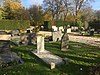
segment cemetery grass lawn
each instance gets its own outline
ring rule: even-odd
[[[87,45],[74,42],[70,42],[69,45],[70,46],[68,50],[68,51],[65,52],[61,51],[60,50],[60,43],[58,42],[54,43],[46,43],[46,45],[45,49],[53,53],[54,54],[59,56],[63,58],[69,58],[68,63],[69,63],[68,65],[66,64],[61,65],[61,67],[56,68],[52,70],[49,69],[47,65],[46,65],[39,59],[34,55],[31,52],[31,50],[35,50],[36,48],[36,46],[30,45],[26,46],[14,47],[13,46],[11,50],[14,52],[16,52],[20,57],[22,54],[22,59],[24,60],[24,64],[17,65],[8,67],[9,68],[5,68],[1,70],[0,71],[0,75],[5,75],[3,74],[12,75],[88,75],[89,73],[89,69],[91,66],[95,66],[100,63],[100,48]],[[81,72],[80,68],[84,69]]]

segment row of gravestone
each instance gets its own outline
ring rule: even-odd
[[[9,50],[10,48],[10,40],[11,36],[9,35],[0,35],[1,36],[0,41],[0,52]],[[32,43],[34,39],[34,43],[35,45],[37,41],[37,43],[39,42],[40,43],[44,41],[43,40],[39,38],[38,37],[36,41],[36,35],[34,34],[28,34],[28,36],[26,35],[21,36],[21,43],[28,43],[26,42],[31,43]],[[67,38],[68,39],[64,39],[68,36],[65,34],[64,34],[63,38],[61,34],[60,36],[60,33],[53,33],[53,34],[57,40],[58,35],[61,41],[61,36],[62,38],[62,45],[66,45],[65,44],[64,42],[69,39]],[[41,44],[43,47],[43,43]],[[56,36],[56,34],[57,34],[57,35]],[[6,38],[3,38],[4,37]],[[55,39],[55,41],[56,41],[56,40]],[[38,44],[38,45],[39,45],[40,44]],[[39,48],[40,48],[40,47],[39,46]]]
[[[36,34],[34,33],[29,33],[27,34],[22,34],[19,36],[14,36],[13,35],[12,40],[17,40],[16,43],[20,45],[21,44],[25,45],[30,44],[36,44]],[[52,42],[60,41],[63,35],[63,33],[59,31],[57,32],[49,32],[53,35],[51,35],[47,37],[43,36],[45,37],[45,41],[49,41],[47,42],[54,41]],[[14,39],[14,37],[15,37],[15,38]]]
[[[66,50],[68,48],[68,43],[69,41],[68,40],[70,39],[68,38],[67,29],[65,29],[65,32],[63,33],[61,31],[57,31],[57,32],[51,32],[52,35],[51,36],[49,36],[49,38],[50,40],[49,41],[57,42],[56,41],[61,41],[61,48],[62,50]],[[21,44],[26,44],[27,45],[27,44],[36,44],[39,39],[37,39],[37,35],[35,33],[30,33],[25,35],[21,35],[21,38],[20,37],[21,41],[20,42]],[[42,34],[42,35],[45,35],[45,34]],[[44,36],[45,39],[45,36]],[[40,41],[42,41],[40,40]],[[37,39],[37,40],[36,39]],[[65,49],[64,49],[65,48]]]
[[[44,44],[44,36],[40,35],[38,35],[37,38],[37,53],[42,52],[44,52],[45,49]],[[63,51],[67,51],[68,47],[69,40],[68,36],[69,35],[65,32],[61,39],[62,39],[61,42],[61,50]]]
[[[36,38],[36,34],[34,33],[29,33],[27,34],[21,34],[20,37],[19,35],[17,39],[20,39],[16,42],[19,42],[17,43],[18,45],[25,44],[23,45],[32,44],[36,44],[36,40],[37,42]],[[61,39],[61,47],[62,49],[62,45],[67,45],[65,43],[69,42],[67,41],[68,39],[67,30],[66,28],[66,31],[63,36],[63,33],[61,31],[53,32],[50,33],[52,34],[51,37],[53,42],[60,41]],[[14,38],[10,36],[12,35],[0,35],[0,40],[10,40],[12,38]],[[15,35],[15,38],[12,40],[16,40],[17,35],[16,37]],[[3,49],[3,46],[2,47]],[[67,48],[67,47],[66,46],[66,48]]]
[[[23,45],[27,45],[27,44],[36,44],[36,42],[37,40],[36,40],[36,34],[35,33],[24,34],[20,36],[18,41],[18,45],[24,44]],[[61,48],[62,48],[67,45],[68,42],[68,35],[67,35],[67,32],[64,33],[64,36],[63,33],[59,31],[59,32],[53,32],[52,35],[53,38],[52,39],[53,39],[53,42],[55,42],[61,40]],[[10,40],[11,37],[10,35],[0,35],[0,40],[4,41],[3,40]],[[1,47],[2,48],[1,50],[3,50],[3,48],[7,48],[5,47],[6,44]],[[13,39],[14,40],[17,38]],[[68,48],[67,46],[66,48]],[[65,45],[63,46],[63,45]],[[16,36],[15,36],[16,37]],[[17,39],[18,39],[18,38]],[[8,44],[9,45],[9,44]]]

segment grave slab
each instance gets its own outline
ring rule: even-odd
[[[63,61],[61,57],[54,55],[48,51],[44,50],[46,51],[38,53],[36,51],[32,51],[32,53],[36,55],[36,56],[42,60],[47,64],[49,65],[51,69],[54,69],[55,67],[60,65],[63,64]]]

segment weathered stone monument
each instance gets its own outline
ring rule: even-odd
[[[66,25],[64,32],[63,37],[62,35],[61,46],[61,50],[63,51],[67,51],[68,47],[69,38],[67,32],[67,27]]]
[[[19,36],[20,34],[20,30],[16,29],[18,30],[12,30],[11,33],[12,36]]]
[[[21,39],[20,44],[27,45],[28,43],[27,37],[29,37],[27,35],[23,34],[20,36],[20,41]]]
[[[58,32],[52,32],[52,36],[53,42],[60,41],[63,35],[64,34],[60,31],[56,31]]]
[[[34,33],[29,33],[27,34],[22,34],[20,37],[20,43],[23,45],[32,44],[36,44],[36,34]]]

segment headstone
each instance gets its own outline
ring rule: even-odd
[[[44,36],[40,35],[38,35],[37,38],[37,53],[44,52]]]
[[[56,31],[58,32],[52,32],[52,36],[53,42],[60,41],[62,37],[63,33],[60,31]]]
[[[23,45],[27,45],[28,43],[27,37],[29,37],[27,35],[23,34],[20,36],[20,41],[21,39],[20,44],[20,45],[23,44]]]
[[[13,35],[11,36],[17,36],[15,35],[19,36],[20,34],[20,30],[12,30],[11,34]]]
[[[64,30],[63,26],[60,26],[59,29],[59,31],[64,32]]]
[[[68,47],[69,38],[67,32],[67,28],[66,26],[64,33],[63,37],[62,35],[61,46],[61,50],[63,51],[67,51]]]
[[[71,28],[68,28],[67,31],[67,33],[71,33]]]
[[[58,28],[56,26],[52,26],[52,31],[58,31]]]
[[[73,31],[77,31],[78,29],[78,27],[72,26],[71,29]]]
[[[20,44],[26,45],[29,44],[36,44],[36,34],[34,33],[30,33],[28,34],[22,34],[20,37]]]

